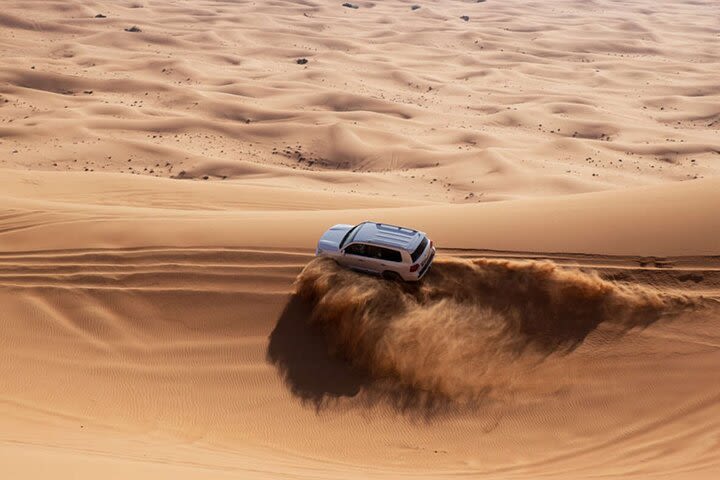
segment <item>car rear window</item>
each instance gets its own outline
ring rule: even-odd
[[[424,237],[418,246],[411,254],[411,258],[413,263],[420,257],[426,248],[428,243],[427,237]]]

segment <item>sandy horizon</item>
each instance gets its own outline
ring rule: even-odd
[[[720,471],[720,89],[720,24],[716,2],[449,0],[371,2],[195,0],[7,1],[0,15],[0,362],[0,471],[11,478],[348,478],[620,478],[715,479]],[[331,225],[366,220],[412,226],[428,233],[438,247],[438,258],[421,286],[397,285],[314,259],[316,240]]]

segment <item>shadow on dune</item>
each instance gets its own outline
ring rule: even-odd
[[[322,328],[311,322],[312,306],[309,302],[296,294],[291,297],[270,336],[267,352],[267,360],[277,367],[290,391],[303,402],[310,404],[318,411],[334,405],[341,399],[352,399],[352,406],[368,407],[380,404],[392,407],[396,412],[409,413],[428,419],[437,415],[449,413],[457,408],[449,398],[429,392],[420,391],[391,380],[374,378],[351,364],[346,358],[332,353]]]
[[[354,370],[348,362],[330,354],[327,342],[321,328],[309,322],[312,309],[310,304],[294,294],[284,310],[271,334],[267,354],[268,360],[281,369],[293,394],[306,401],[310,401],[317,405],[323,402],[325,398],[350,397],[357,395],[362,387],[369,384],[370,378]]]
[[[296,294],[291,297],[270,336],[267,352],[267,360],[277,367],[290,391],[304,403],[310,404],[318,411],[334,406],[342,399],[352,399],[352,405],[367,408],[377,405],[389,406],[395,411],[427,419],[457,411],[458,407],[449,397],[431,392],[418,390],[390,379],[374,378],[360,368],[354,367],[348,359],[332,353],[322,328],[311,322],[312,304]]]
[[[562,268],[550,262],[522,262],[495,260],[438,259],[421,285],[398,284],[348,271],[325,259],[317,259],[308,264],[296,281],[296,291],[271,335],[267,358],[280,370],[293,393],[319,408],[332,399],[352,396],[365,403],[388,402],[398,410],[422,409],[426,414],[445,410],[453,403],[474,404],[498,397],[496,393],[514,389],[517,379],[542,363],[549,355],[564,355],[572,351],[602,324],[607,332],[618,337],[632,328],[643,328],[665,317],[676,315],[694,305],[693,299],[665,294],[647,287],[614,283],[601,279],[598,275]]]

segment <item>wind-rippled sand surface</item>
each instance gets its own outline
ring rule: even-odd
[[[590,191],[707,176],[717,172],[720,102],[717,4],[713,2],[511,1],[475,3],[456,1],[431,1],[412,11],[410,2],[361,2],[358,9],[343,8],[339,2],[166,2],[33,2],[31,12],[20,2],[5,2],[0,21],[4,31],[2,80],[2,111],[3,165],[62,170],[91,170],[171,176],[243,177],[263,173],[285,177],[290,167],[330,189],[376,192],[397,188],[411,189],[410,195],[442,200],[471,201]],[[141,32],[125,32],[136,25]]]
[[[14,478],[587,478],[594,477],[715,479],[720,472],[720,178],[720,22],[716,2],[584,1],[503,1],[357,2],[355,9],[332,1],[9,1],[0,12],[0,471]],[[312,260],[315,241],[328,226],[368,219],[412,226],[427,232],[439,248],[438,258],[422,286],[402,286],[339,269],[333,263]]]

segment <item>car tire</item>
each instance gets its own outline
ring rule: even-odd
[[[401,276],[396,272],[392,271],[383,271],[382,274],[382,278],[389,281],[397,282],[401,282],[402,280]]]

